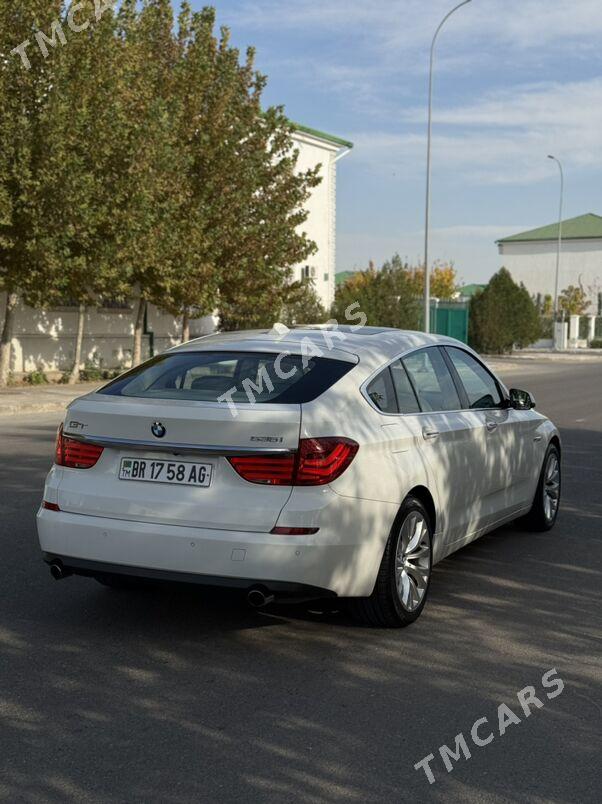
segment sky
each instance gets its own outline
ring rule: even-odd
[[[453,262],[463,282],[485,282],[502,265],[495,240],[558,219],[559,175],[557,166],[545,157],[551,152],[563,161],[566,181],[564,218],[602,209],[602,0],[473,0],[450,18],[440,35],[436,51],[432,191],[432,258]],[[337,230],[337,270],[364,268],[370,259],[379,265],[396,252],[413,263],[420,261],[423,248],[426,145],[426,117],[429,48],[435,27],[456,2],[447,0],[215,0],[219,23],[230,27],[236,47],[256,46],[258,68],[270,79],[264,96],[266,105],[283,104],[291,119],[353,141],[354,151],[338,163]],[[195,9],[207,3],[193,2]]]

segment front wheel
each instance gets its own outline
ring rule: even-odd
[[[418,498],[410,497],[403,504],[386,546],[373,594],[368,598],[351,599],[349,603],[351,612],[355,618],[366,624],[379,627],[404,627],[414,622],[420,615],[425,605],[430,583],[432,564],[432,528],[427,511]]]
[[[558,448],[555,444],[550,444],[546,453],[541,472],[535,497],[532,508],[526,518],[525,523],[529,529],[540,532],[551,530],[554,526],[558,515],[561,495],[561,467],[560,454]]]

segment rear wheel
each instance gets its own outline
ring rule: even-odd
[[[528,528],[535,531],[547,531],[553,528],[558,515],[561,495],[561,469],[560,454],[558,448],[555,444],[550,444],[545,456],[533,505],[531,510],[525,519],[525,523]]]
[[[366,624],[379,627],[404,627],[415,621],[419,617],[426,602],[430,581],[432,565],[432,532],[429,516],[422,503],[416,498],[410,497],[404,502],[386,546],[373,594],[368,598],[351,599],[349,603],[351,612],[355,618]]]

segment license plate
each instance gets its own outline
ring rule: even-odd
[[[140,459],[136,458],[122,458],[118,475],[120,480],[140,481],[202,487],[210,486],[212,475],[212,466],[208,464],[188,462]]]

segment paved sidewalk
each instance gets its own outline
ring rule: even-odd
[[[527,361],[531,360],[575,363],[590,362],[594,363],[602,361],[602,349],[582,349],[562,351],[557,352],[553,350],[527,350],[516,351],[509,355],[501,355],[483,356],[487,359],[493,361]]]
[[[72,385],[46,385],[26,387],[20,386],[0,389],[0,417],[4,416],[30,413],[59,412],[65,409],[72,400],[99,387],[104,383],[94,382],[89,382]]]

